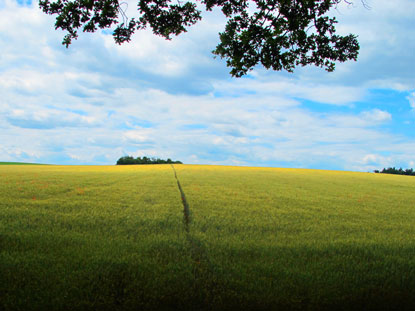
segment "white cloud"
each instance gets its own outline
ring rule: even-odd
[[[362,99],[365,93],[364,89],[360,87],[351,87],[339,85],[332,85],[318,84],[311,81],[299,80],[291,78],[281,77],[276,81],[269,79],[264,79],[259,77],[255,80],[247,79],[241,79],[224,83],[223,81],[217,81],[214,85],[216,90],[225,93],[239,95],[243,95],[249,92],[254,93],[300,98],[321,103],[339,105],[346,105]]]
[[[150,137],[149,132],[151,131],[143,130],[135,130],[131,131],[128,131],[122,134],[127,141],[134,143],[141,143],[146,142],[148,141]]]
[[[378,158],[376,155],[372,154],[368,154],[363,157],[362,161],[364,164],[368,164],[373,162],[377,162]]]
[[[72,112],[49,109],[45,109],[33,111],[25,111],[21,109],[14,109],[5,116],[9,123],[15,126],[23,128],[30,128],[47,129],[59,127],[82,127],[97,126],[97,118],[93,116],[83,116]]]
[[[392,119],[392,115],[389,112],[380,110],[381,109],[373,109],[370,111],[365,111],[361,113],[361,115],[363,118],[363,119],[368,121],[371,122],[379,123],[391,120]]]

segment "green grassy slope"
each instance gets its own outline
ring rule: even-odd
[[[186,225],[176,180],[170,165],[148,166],[75,167],[71,166],[0,166],[0,310],[234,310],[383,310],[412,310],[415,306],[415,197],[415,179],[407,176],[309,170],[174,165],[189,208],[190,223]]]

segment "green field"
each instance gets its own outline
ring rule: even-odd
[[[0,162],[0,165],[44,165],[42,164],[31,163],[21,162]]]
[[[128,166],[24,166],[5,165],[0,167],[0,310],[393,310],[415,310],[415,178],[408,176],[345,172],[293,169],[174,165],[184,196],[184,205],[172,166],[166,165]]]

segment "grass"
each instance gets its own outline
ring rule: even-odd
[[[0,244],[0,276],[1,310],[64,310],[100,310],[145,309],[171,305],[180,309],[180,303],[188,304],[189,298],[183,295],[182,302],[174,300],[187,288],[191,288],[191,264],[189,255],[184,251],[186,245],[182,223],[181,203],[170,167],[85,167],[35,166],[19,167],[5,166],[0,169]]]
[[[190,212],[187,232],[184,221],[181,197],[171,166],[166,165],[146,166],[78,167],[56,166],[1,166],[0,174],[0,310],[70,309],[75,310],[233,310],[368,310],[415,309],[415,196],[415,179],[407,176],[311,170],[174,165]]]
[[[410,177],[384,176],[376,174],[309,170],[196,166],[179,166],[177,172],[192,213],[190,233],[202,244],[211,266],[209,273],[220,295],[212,303],[214,308],[224,304],[228,307],[242,306],[246,309],[355,309],[388,309],[395,307],[412,309],[415,305],[415,227],[413,223],[415,212],[415,179]]]
[[[0,162],[0,165],[46,165],[44,164],[31,163],[19,162]]]

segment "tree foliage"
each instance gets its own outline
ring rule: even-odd
[[[381,171],[377,170],[373,171],[376,173],[393,174],[402,175],[406,175],[415,176],[415,172],[412,168],[408,169],[404,169],[400,168],[398,169],[394,167],[391,167],[387,168],[383,168],[383,170]]]
[[[196,2],[191,0],[138,0],[137,16],[129,19],[122,7],[123,3],[117,0],[39,0],[40,7],[46,14],[57,14],[55,28],[59,28],[67,32],[62,43],[68,47],[78,36],[78,29],[87,32],[94,32],[99,29],[114,28],[113,35],[115,42],[119,44],[129,41],[136,30],[151,28],[154,34],[170,39],[174,35],[180,35],[202,18],[202,11],[212,11],[215,7],[220,8],[227,20],[224,31],[219,34],[220,42],[212,52],[216,55],[225,59],[232,75],[238,77],[243,76],[256,65],[261,64],[267,69],[293,71],[296,66],[304,66],[312,64],[333,72],[336,62],[358,59],[359,44],[355,35],[351,34],[344,36],[338,35],[335,28],[336,18],[328,16],[329,10],[344,0],[201,0]]]
[[[139,157],[135,158],[131,156],[124,156],[119,159],[116,164],[119,165],[123,165],[144,164],[182,164],[182,162],[180,161],[173,161],[169,158],[166,160],[161,159],[157,158],[151,158],[144,156],[143,158]]]

